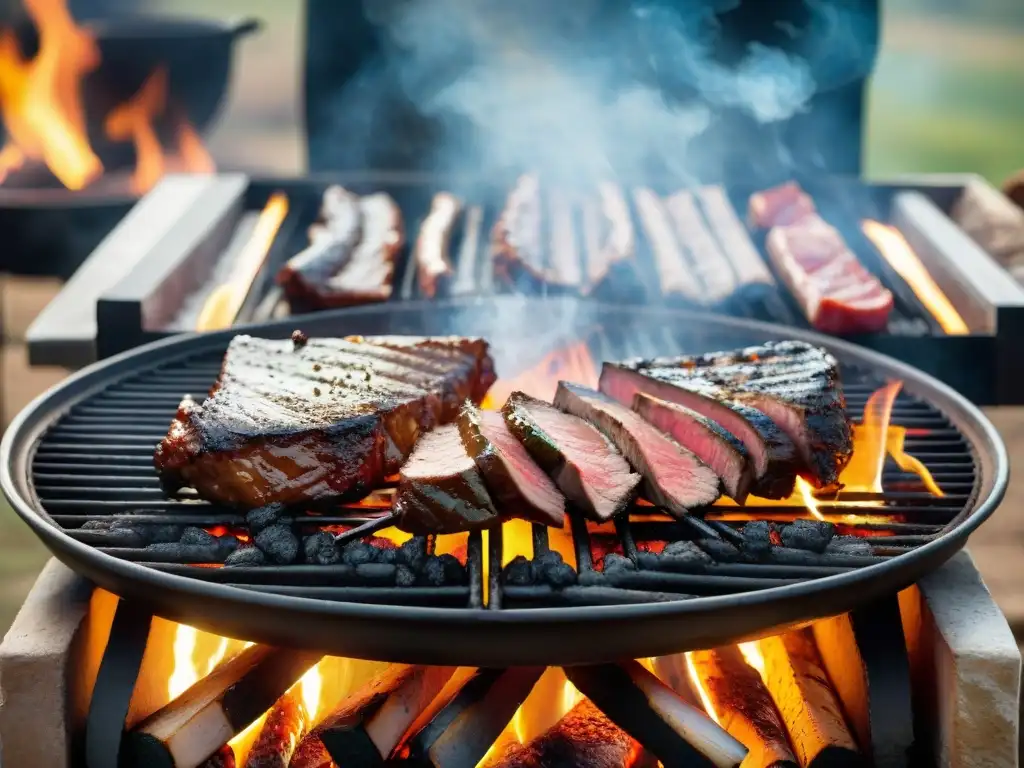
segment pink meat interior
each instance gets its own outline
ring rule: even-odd
[[[480,423],[482,433],[498,450],[506,468],[519,489],[532,505],[550,515],[555,524],[560,524],[564,513],[564,499],[547,474],[534,462],[525,449],[508,428],[500,412],[490,411],[480,411]]]

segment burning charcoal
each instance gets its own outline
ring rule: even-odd
[[[338,564],[343,558],[332,534],[323,530],[305,538],[303,542],[303,547],[305,562],[309,564],[326,565]]]
[[[873,551],[870,544],[865,540],[859,537],[850,535],[844,535],[840,536],[836,536],[830,540],[824,550],[826,554],[859,555],[872,555]]]
[[[376,552],[375,557],[376,561],[382,564],[392,565],[398,563],[398,551],[396,548],[386,547],[374,547]]]
[[[534,567],[537,574],[540,579],[556,589],[573,585],[576,581],[576,571],[564,561],[561,555],[556,551],[550,550],[534,559]]]
[[[440,559],[434,556],[428,556],[425,561],[418,578],[418,583],[422,586],[440,587],[445,585],[445,568]]]
[[[781,539],[783,546],[820,553],[824,552],[835,534],[835,526],[828,522],[799,519],[788,525],[783,526],[781,530]]]
[[[397,586],[404,587],[410,587],[415,585],[416,581],[416,575],[408,566],[401,564],[397,566],[395,573],[395,581]]]
[[[288,525],[277,523],[265,528],[253,537],[255,544],[267,555],[268,559],[278,564],[290,564],[296,561],[299,550],[299,541]]]
[[[370,563],[375,561],[378,550],[373,546],[360,541],[353,541],[346,545],[343,550],[341,557],[343,562],[350,565],[357,566]]]
[[[249,511],[246,515],[246,521],[252,534],[256,535],[266,528],[278,522],[284,514],[286,509],[283,504],[275,503]]]
[[[240,546],[226,558],[224,562],[225,567],[257,567],[266,564],[266,558],[262,550],[255,546]]]
[[[466,583],[466,572],[465,568],[459,560],[454,556],[450,554],[444,554],[437,557],[444,570],[444,575],[445,583],[452,585],[462,585]]]
[[[740,559],[740,551],[731,543],[718,539],[703,539],[696,543],[703,550],[715,561],[720,562],[733,562]]]
[[[218,544],[218,538],[203,529],[193,526],[185,527],[180,539],[180,543],[184,545],[202,545],[206,546]]]
[[[636,569],[635,564],[627,557],[613,553],[607,553],[603,559],[603,569],[605,573],[612,573],[624,571],[632,571]]]
[[[425,537],[417,536],[403,543],[398,549],[396,560],[399,563],[409,566],[412,570],[417,571],[422,567],[423,562],[427,555],[427,542]]]
[[[752,521],[745,524],[741,530],[743,538],[742,548],[744,553],[758,559],[769,557],[774,543],[773,540],[778,534],[774,525],[765,521]]]
[[[534,564],[523,556],[517,556],[505,566],[503,573],[503,579],[504,583],[510,586],[528,586],[534,583],[535,577],[535,573]]]
[[[179,541],[184,533],[184,527],[176,525],[148,525],[144,526],[140,526],[145,533],[149,541],[153,543],[170,543]],[[127,524],[126,520],[123,524]]]

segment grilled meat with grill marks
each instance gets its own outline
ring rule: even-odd
[[[686,407],[717,424],[741,442],[745,449],[755,478],[749,492],[761,497],[773,499],[786,498],[793,492],[796,475],[804,466],[791,439],[760,411],[728,397],[721,387],[698,378],[679,377],[673,369],[657,376],[646,370],[641,372],[622,364],[604,363],[599,383],[599,390],[624,405],[632,404],[638,393]]]
[[[432,298],[439,292],[446,289],[454,273],[449,256],[449,248],[452,231],[462,210],[462,203],[458,198],[448,192],[440,192],[434,196],[429,213],[422,222],[413,253],[417,269],[420,289],[427,297]]]
[[[694,508],[710,505],[719,497],[719,480],[714,471],[701,461],[695,454],[681,446],[627,407],[596,391],[560,381],[554,402],[558,408],[586,420],[601,430],[623,454],[629,462],[644,478],[643,492],[646,498],[676,515],[683,515]]]
[[[400,468],[422,431],[455,418],[466,396],[479,401],[493,379],[493,365],[483,340],[404,338],[401,350],[395,337],[384,338],[385,347],[372,339],[307,339],[299,334],[294,341],[268,340],[241,335],[232,339],[225,356],[221,373],[209,397],[201,405],[186,398],[153,460],[164,485],[172,490],[185,486],[194,487],[201,498],[231,506],[254,509],[269,504],[324,504],[363,495]]]
[[[533,460],[522,445],[510,431],[502,415],[492,411],[482,411],[467,402],[457,420],[464,447],[475,462],[493,499],[508,514],[534,522],[561,528],[564,521],[565,500],[552,481]]]
[[[801,341],[780,341],[738,350],[632,362],[628,367],[649,377],[688,389],[692,387],[709,397],[736,402],[754,408],[769,417],[793,442],[805,466],[804,475],[817,488],[834,488],[838,483],[840,473],[852,456],[852,430],[846,412],[837,361],[824,350]]]
[[[456,425],[445,425],[426,433],[420,440],[402,470],[393,509],[401,516],[396,526],[405,531],[416,534],[449,533],[485,529],[500,524],[502,519],[489,494],[476,464],[465,448]]]
[[[513,392],[501,411],[511,431],[534,459],[552,478],[565,497],[576,504],[584,513],[601,522],[624,510],[632,502],[641,477],[631,471],[628,463],[603,434],[591,424],[521,392]]]
[[[543,241],[543,206],[539,177],[535,174],[525,174],[519,178],[509,194],[506,204],[492,231],[492,252],[495,275],[511,285],[523,284],[534,286],[543,285],[545,278],[545,257]]]
[[[747,459],[747,452],[743,443],[715,422],[686,407],[638,393],[633,402],[633,408],[643,419],[671,437],[683,447],[692,452],[713,470],[721,480],[726,493],[741,504],[746,499],[754,474]]]

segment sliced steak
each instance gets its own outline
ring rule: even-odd
[[[230,342],[217,383],[202,405],[186,399],[154,456],[155,466],[166,488],[194,487],[201,498],[231,506],[253,508],[272,504],[325,504],[364,495],[400,467],[423,430],[457,415],[447,404],[455,392],[479,392],[479,369],[492,370],[492,364],[468,365],[461,363],[426,371],[419,357],[373,345],[368,339],[360,343],[339,339],[308,340],[299,334],[294,341],[267,340],[240,335]],[[410,340],[410,344],[429,342],[421,338]]]
[[[780,341],[738,350],[635,362],[631,368],[669,383],[698,380],[713,386],[707,391],[714,396],[737,401],[763,412],[792,440],[806,466],[805,477],[817,488],[834,488],[838,483],[840,473],[852,455],[852,430],[846,411],[837,361],[826,351],[802,341]]]
[[[721,480],[726,493],[739,503],[743,503],[754,479],[753,471],[747,459],[747,451],[742,442],[715,422],[684,406],[639,393],[633,400],[633,409],[645,420],[661,431],[667,434],[683,447],[692,452],[713,470]]]
[[[599,385],[601,391],[622,404],[632,404],[638,393],[687,407],[720,426],[743,443],[755,479],[750,492],[763,498],[787,498],[792,492],[797,474],[804,466],[791,440],[767,416],[755,409],[729,398],[721,388],[702,380],[679,376],[676,369],[647,369],[642,373],[625,365],[604,363]]]
[[[639,217],[653,256],[662,295],[681,299],[689,303],[702,306],[707,303],[700,284],[693,272],[693,268],[677,239],[669,213],[662,200],[656,193],[646,187],[634,190],[634,199]]]
[[[633,501],[641,477],[633,473],[625,459],[599,430],[582,419],[566,414],[549,404],[520,392],[513,392],[501,411],[511,432],[523,445],[538,465],[546,471],[567,499],[574,502],[585,514],[603,522],[623,510]]]
[[[549,526],[562,527],[564,520],[565,499],[548,476],[533,460],[523,446],[510,431],[502,415],[493,411],[481,411],[471,403],[466,403],[457,421],[464,446],[477,465],[492,498],[506,514]]]
[[[586,420],[601,430],[623,454],[630,463],[644,478],[644,494],[649,500],[676,515],[684,515],[693,509],[710,505],[719,497],[720,482],[715,472],[690,451],[682,447],[663,432],[651,425],[630,409],[597,391],[561,381],[554,400],[556,407]]]
[[[401,471],[393,509],[401,516],[396,527],[414,534],[451,533],[484,529],[500,525],[501,517],[489,494],[476,464],[467,452],[457,427],[453,425],[446,425],[424,434]]]
[[[518,179],[508,196],[505,206],[492,230],[492,251],[494,271],[499,278],[510,284],[543,285],[545,278],[545,260],[543,230],[543,205],[539,177],[535,174],[525,174]]]

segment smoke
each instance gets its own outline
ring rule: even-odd
[[[654,172],[687,180],[717,173],[728,154],[735,154],[739,126],[779,123],[802,111],[816,89],[808,61],[762,45],[752,45],[738,62],[729,66],[711,57],[718,30],[715,14],[728,9],[730,2],[677,4],[688,9],[592,0],[553,3],[548,0],[415,0],[363,0],[367,15],[381,34],[381,54],[352,83],[337,107],[347,126],[344,150],[350,157],[368,143],[406,148],[411,156],[418,152],[409,115],[390,125],[383,104],[401,101],[430,120],[429,166],[480,177],[502,177],[532,168],[563,182],[588,183],[599,177],[644,178]]]

